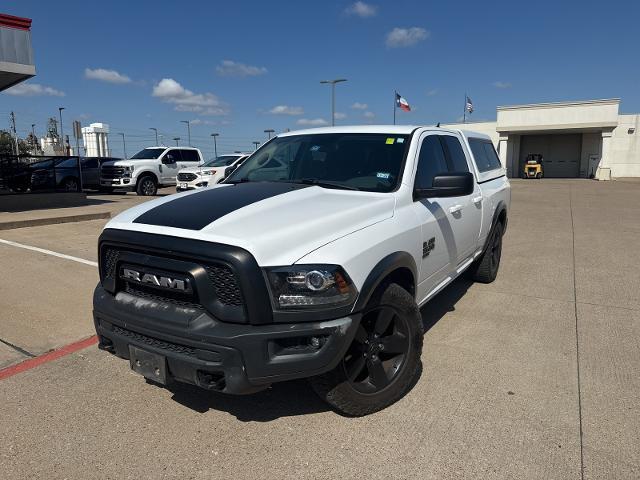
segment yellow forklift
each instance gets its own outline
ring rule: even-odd
[[[543,176],[543,158],[542,154],[528,154],[525,161],[522,176],[523,179],[532,178],[541,179]]]

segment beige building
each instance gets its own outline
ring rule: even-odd
[[[545,177],[578,177],[605,180],[622,177],[640,177],[640,114],[619,114],[619,99],[607,99],[570,102],[561,102],[497,107],[497,120],[493,122],[471,122],[445,125],[449,127],[473,130],[490,135],[510,177],[520,177],[527,154],[542,154]]]

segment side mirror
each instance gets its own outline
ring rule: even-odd
[[[168,154],[164,156],[161,161],[162,163],[167,165],[176,163],[176,161],[172,154]]]
[[[468,172],[454,172],[434,176],[431,188],[416,188],[414,191],[414,200],[425,198],[462,196],[473,194],[474,186],[474,177],[472,173]]]

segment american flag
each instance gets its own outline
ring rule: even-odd
[[[473,113],[474,110],[472,101],[467,95],[466,97],[466,101],[465,110],[469,113]]]

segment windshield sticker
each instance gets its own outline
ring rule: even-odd
[[[390,175],[390,173],[386,172],[377,172],[377,178],[382,179],[389,179]]]
[[[396,139],[397,143],[404,143],[404,138],[398,138]]]
[[[320,146],[319,145],[315,145],[310,148],[310,151],[314,152],[319,150],[320,148]]]
[[[394,144],[395,139],[390,137],[386,138],[386,143],[387,145],[391,145]]]

